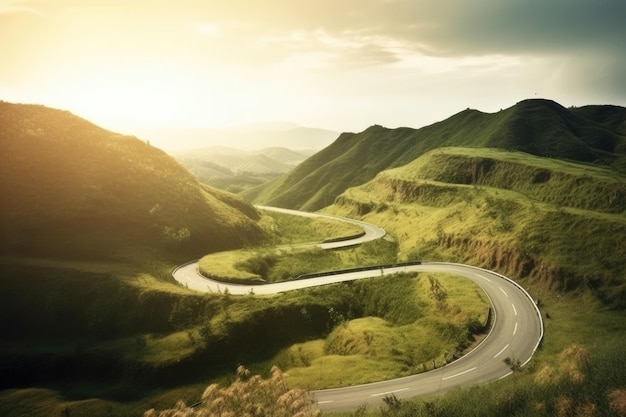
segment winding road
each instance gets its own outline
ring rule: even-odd
[[[380,404],[385,396],[393,394],[398,398],[407,398],[422,395],[442,393],[450,389],[504,378],[512,373],[511,368],[503,362],[506,357],[518,362],[523,366],[529,362],[543,338],[543,324],[541,315],[534,301],[526,291],[511,279],[490,271],[467,265],[434,262],[354,272],[262,285],[242,285],[222,283],[210,280],[199,274],[197,262],[193,261],[176,268],[172,276],[186,287],[205,292],[218,292],[227,289],[232,294],[248,294],[251,290],[257,294],[274,294],[309,287],[367,278],[377,276],[394,274],[398,272],[445,272],[462,276],[473,281],[481,287],[489,298],[492,306],[492,326],[487,337],[469,353],[443,367],[431,371],[397,379],[341,388],[313,391],[319,407],[325,411],[354,409],[364,404],[370,406]],[[339,218],[363,226],[366,233],[361,239],[370,240],[384,236],[384,230],[369,224],[350,219]],[[299,215],[338,218],[333,216],[262,207],[264,209],[275,210]],[[353,240],[338,242],[343,246],[356,245]]]

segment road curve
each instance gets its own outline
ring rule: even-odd
[[[261,285],[247,285],[229,284],[210,280],[199,274],[197,262],[190,262],[175,269],[173,275],[176,280],[190,288],[206,292],[219,292],[227,289],[232,294],[246,294],[252,291],[257,294],[273,294],[315,286],[360,279],[403,272],[445,272],[462,276],[475,282],[485,291],[492,305],[492,325],[489,335],[473,350],[459,359],[435,370],[415,375],[392,380],[334,389],[319,390],[313,392],[320,408],[325,411],[353,409],[365,404],[370,406],[380,404],[385,396],[392,394],[399,398],[407,398],[421,395],[436,394],[454,388],[504,378],[513,372],[503,361],[506,357],[519,361],[522,366],[529,362],[543,337],[543,324],[541,315],[534,301],[524,289],[512,280],[493,272],[472,266],[449,263],[425,263],[414,265],[345,273],[308,279]]]
[[[382,238],[386,235],[385,230],[372,224],[361,221],[340,216],[326,214],[305,212],[295,210],[266,206],[256,206],[258,209],[277,212],[287,214],[315,218],[324,218],[333,220],[337,220],[356,225],[363,228],[364,234],[361,236],[345,240],[322,243],[315,245],[323,249],[332,249],[357,245]]]

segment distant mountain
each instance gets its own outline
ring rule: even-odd
[[[304,152],[300,153],[289,149],[277,147],[267,148],[254,151],[249,151],[228,147],[217,146],[197,149],[184,152],[174,153],[175,158],[202,182],[222,189],[234,192],[240,192],[245,189],[263,184],[287,172],[310,155]]]
[[[292,168],[292,166],[281,163],[263,154],[258,154],[248,158],[234,168],[235,172],[248,173],[259,173],[263,174],[267,173],[286,172]]]
[[[365,183],[383,170],[404,165],[430,150],[453,146],[494,148],[521,151],[534,155],[607,166],[620,171],[626,171],[626,108],[615,106],[589,106],[567,109],[551,100],[535,99],[522,101],[508,109],[493,114],[467,109],[441,122],[419,129],[406,128],[390,129],[375,125],[360,133],[344,133],[332,144],[300,164],[287,174],[269,183],[247,191],[244,195],[257,203],[309,210],[316,210],[332,203],[337,196],[350,187]]]
[[[237,247],[259,240],[262,235],[256,210],[238,197],[200,184],[192,175],[167,154],[139,139],[109,132],[67,112],[35,105],[23,105],[0,102],[0,192],[3,196],[0,208],[0,253],[5,254],[103,258],[126,256],[133,250],[151,250],[184,251],[187,256]]]
[[[297,150],[319,150],[327,146],[337,138],[338,132],[322,129],[287,124],[251,125],[238,128],[220,130],[204,128],[166,128],[142,129],[135,133],[148,140],[154,145],[171,153],[214,146],[221,146],[234,147],[246,150],[256,150],[271,147],[280,147]]]
[[[234,174],[242,172],[255,173],[283,173],[288,171],[296,165],[306,159],[310,154],[304,152],[302,153],[292,150],[286,148],[276,147],[265,148],[253,151],[249,151],[236,148],[219,146],[207,147],[181,152],[173,153],[173,156],[187,167],[193,171],[195,165],[207,162],[226,168]]]

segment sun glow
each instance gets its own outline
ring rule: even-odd
[[[55,75],[55,84],[65,86],[61,91],[57,87],[44,92],[50,102],[61,103],[61,106],[108,128],[126,131],[136,126],[158,127],[163,126],[215,126],[232,124],[237,122],[233,117],[232,106],[237,105],[241,106],[243,111],[252,104],[251,97],[247,97],[244,92],[245,86],[235,85],[233,80],[223,74],[217,72],[213,73],[196,74],[184,69],[160,66],[123,67],[111,65],[107,68],[100,67],[95,71],[83,68]]]

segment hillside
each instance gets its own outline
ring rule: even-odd
[[[547,294],[576,291],[580,294],[589,293],[603,304],[625,309],[626,279],[626,247],[623,240],[626,235],[626,176],[608,169],[535,156],[525,153],[491,149],[441,148],[427,153],[405,166],[381,172],[372,180],[358,187],[351,188],[338,197],[331,211],[344,215],[355,216],[382,226],[398,240],[401,258],[465,262],[495,270],[534,286],[535,290]]]
[[[614,106],[589,106],[567,109],[552,101],[536,99],[523,101],[507,109],[491,114],[468,109],[438,123],[419,129],[404,128],[390,129],[375,125],[358,134],[344,133],[332,144],[297,166],[294,170],[272,182],[249,191],[243,194],[256,203],[311,210],[316,210],[328,205],[347,188],[367,182],[383,170],[404,165],[430,150],[442,147],[458,146],[476,148],[493,148],[522,151],[534,155],[610,167],[621,172],[626,171],[626,139],[624,123],[626,119],[626,108]]]
[[[2,236],[0,250],[1,254],[109,258],[125,257],[134,248],[148,251],[163,249],[172,253],[181,252],[194,256],[217,250],[237,247],[261,239],[262,233],[256,222],[258,215],[254,209],[237,197],[199,184],[193,176],[168,155],[138,139],[109,132],[67,112],[34,105],[23,105],[0,102],[0,191],[4,197],[0,209],[0,232]]]

